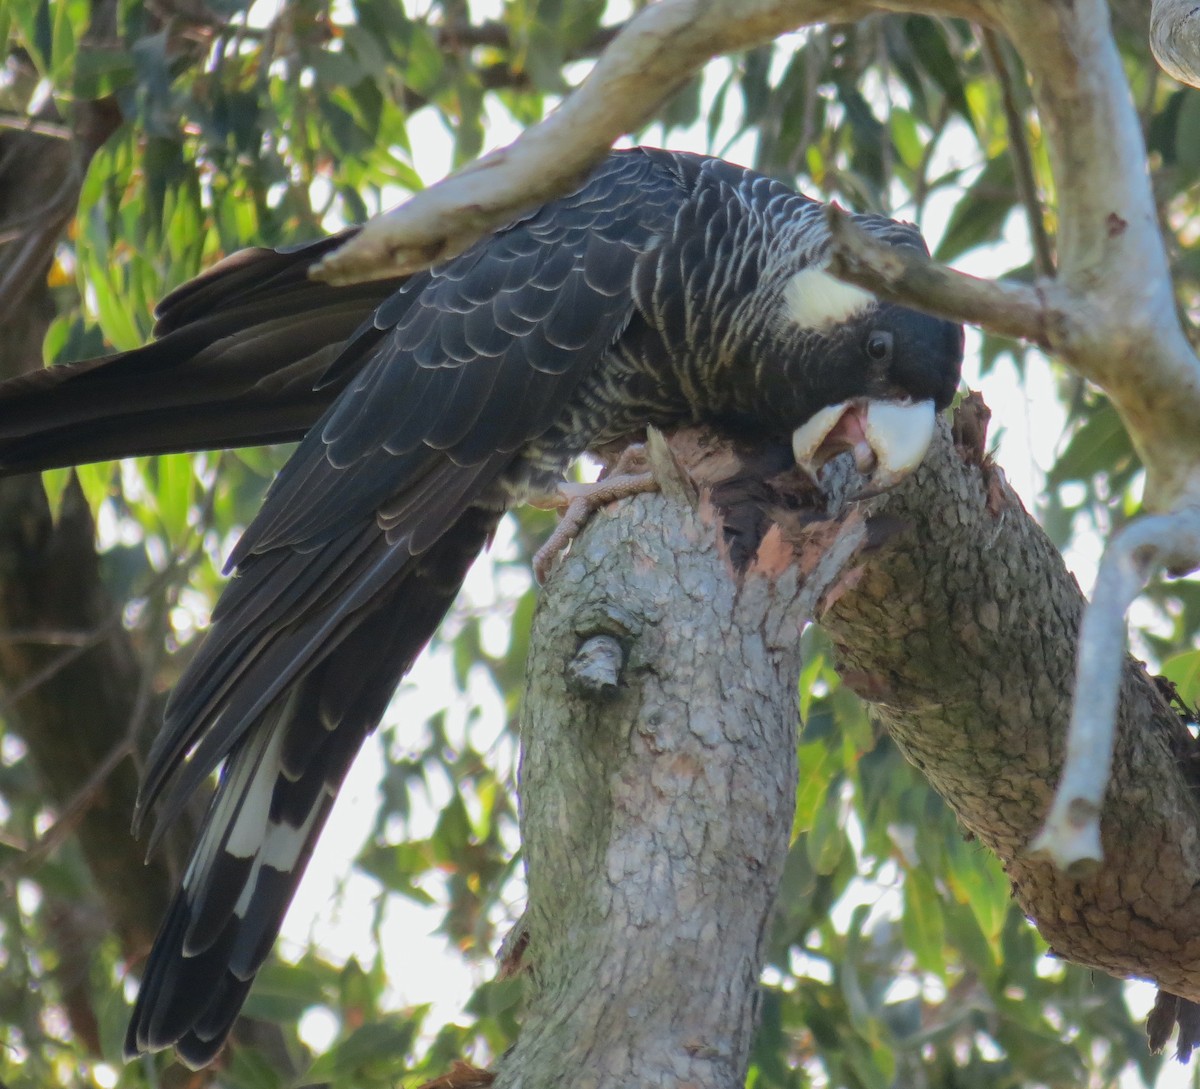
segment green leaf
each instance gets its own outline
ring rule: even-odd
[[[1073,432],[1068,443],[1047,475],[1047,482],[1052,488],[1072,480],[1089,481],[1096,473],[1109,472],[1128,467],[1135,455],[1126,430],[1111,402],[1104,400],[1095,407],[1083,424]]]
[[[800,702],[799,707],[801,722],[807,722],[810,717],[814,698],[814,689],[825,674],[827,662],[824,650],[822,649],[810,654],[806,654],[798,685]]]
[[[836,870],[848,845],[842,822],[842,803],[835,795],[829,794],[807,838],[806,847],[811,864],[818,874],[829,875]]]
[[[222,1072],[222,1080],[227,1082],[234,1089],[281,1089],[286,1083],[283,1073],[275,1068],[263,1053],[252,1047],[240,1046],[230,1050],[229,1066]]]
[[[944,941],[944,923],[939,895],[928,875],[924,871],[917,869],[906,872],[903,893],[904,909],[902,919],[902,929],[908,946],[922,969],[940,976],[945,976],[946,967],[943,949]]]
[[[90,100],[99,99],[129,85],[134,80],[135,68],[128,51],[121,47],[98,44],[89,44],[78,53],[74,70],[74,93],[79,99]]]
[[[950,861],[943,876],[953,896],[959,901],[968,905],[975,917],[982,933],[990,943],[997,943],[1011,907],[1011,891],[1009,882],[998,862],[993,856],[981,853],[976,845],[956,839],[953,848],[948,852]]]
[[[393,1017],[386,1020],[363,1025],[320,1057],[306,1073],[308,1082],[333,1081],[345,1078],[355,1078],[361,1087],[395,1085],[395,1078],[407,1071],[408,1057],[419,1027],[419,1019]]]
[[[914,116],[907,110],[897,107],[892,110],[888,118],[891,140],[902,162],[910,169],[914,170],[918,169],[924,158],[926,143],[921,134]]]
[[[196,481],[193,469],[193,457],[189,454],[162,455],[153,461],[154,499],[163,529],[175,548],[179,548],[189,533],[189,518],[193,508]]]
[[[969,125],[974,122],[964,93],[961,69],[951,52],[941,26],[929,16],[912,15],[904,20],[904,27],[907,38],[924,71],[941,89],[953,107]]]
[[[830,748],[822,741],[801,745],[798,752],[799,772],[799,781],[792,832],[793,839],[813,828],[826,796],[836,762]]]
[[[44,470],[41,477],[43,487],[51,513],[52,520],[56,522],[61,512],[63,498],[67,486],[73,476],[73,469],[69,468]],[[97,507],[92,507],[94,515]]]
[[[336,971],[310,954],[298,964],[290,964],[271,958],[257,976],[245,1008],[247,1015],[260,1019],[282,1022],[297,1022],[304,1011],[314,1006],[330,1004],[331,981]]]
[[[435,863],[435,855],[430,841],[409,841],[393,845],[375,845],[362,852],[356,861],[356,867],[379,881],[387,889],[421,904],[430,905],[436,902],[434,897],[415,883],[417,879],[430,871]]]
[[[91,464],[78,466],[74,470],[94,519],[98,518],[101,506],[114,493],[114,481],[115,463],[109,462]]]
[[[980,245],[1000,239],[1004,224],[1016,203],[1017,197],[1010,155],[1006,154],[989,161],[977,179],[957,203],[934,255],[937,260],[947,262]]]
[[[1171,656],[1163,664],[1159,672],[1174,684],[1182,700],[1193,707],[1200,702],[1200,650],[1190,650]]]

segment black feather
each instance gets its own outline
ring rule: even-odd
[[[339,786],[363,740],[377,724],[395,687],[433,633],[504,510],[517,499],[550,488],[572,456],[657,426],[705,423],[763,442],[786,457],[792,432],[820,409],[853,398],[919,398],[946,406],[957,384],[962,331],[934,318],[875,303],[834,308],[827,328],[808,327],[788,309],[789,285],[821,263],[829,246],[820,206],[775,181],[721,160],[651,149],[613,152],[577,191],[523,216],[448,262],[410,278],[340,289],[308,280],[307,269],[337,238],[289,251],[250,250],[233,256],[163,300],[155,342],[138,351],[49,371],[0,386],[0,474],[126,454],[292,439],[301,441],[228,561],[237,572],[213,614],[211,627],[168,703],[164,725],[150,752],[137,819],[157,808],[156,840],[198,786],[220,768],[220,781],[184,879],[146,965],[125,1046],[129,1054],[174,1045],[185,1063],[202,1065],[217,1053],[275,936]],[[924,245],[913,227],[863,216],[865,227],[899,245]],[[865,354],[864,341],[876,328],[888,331],[896,352],[882,364]]]

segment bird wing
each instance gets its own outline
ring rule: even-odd
[[[499,481],[520,457],[521,448],[554,424],[579,381],[597,365],[633,317],[632,284],[637,263],[669,229],[684,191],[678,173],[650,154],[617,152],[577,193],[536,211],[450,262],[402,285],[349,340],[325,378],[347,386],[293,454],[231,558],[238,572],[221,598],[206,638],[172,696],[163,727],[150,753],[139,811],[142,815],[162,795],[154,839],[177,816],[195,787],[225,758],[221,779],[185,877],[146,967],[127,1038],[129,1053],[175,1044],[184,1061],[201,1065],[219,1049],[255,973],[267,953],[343,776],[364,737],[374,728],[394,688],[451,605],[467,569],[493,531],[507,497]]]
[[[346,617],[369,606],[409,559],[431,546],[513,461],[520,447],[550,427],[579,380],[595,366],[629,322],[632,311],[631,283],[637,259],[668,229],[682,193],[678,177],[643,152],[615,153],[580,190],[538,210],[429,274],[404,283],[348,343],[325,377],[335,381],[348,370],[355,375],[284,467],[229,560],[239,573],[224,593],[203,646],[176,689],[163,730],[154,744],[144,789],[143,809],[204,733],[216,731],[188,761],[187,782],[207,776],[257,714],[321,653]],[[220,711],[249,699],[237,721]]]
[[[405,286],[379,308],[363,338],[385,331],[370,360],[281,472],[260,512],[239,543],[230,562],[283,545],[309,549],[343,527],[347,518],[371,515],[406,492],[436,466],[474,470],[481,462],[508,457],[552,425],[577,383],[603,356],[634,313],[631,286],[636,263],[669,229],[683,193],[679,178],[641,150],[616,154],[575,194],[546,206],[434,271],[426,281]],[[360,352],[356,337],[330,368],[326,380],[337,380]],[[425,543],[420,513],[413,509],[402,531]]]

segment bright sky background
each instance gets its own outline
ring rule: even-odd
[[[311,937],[336,962],[356,955],[366,963],[375,955],[369,926],[379,888],[372,879],[352,871],[350,863],[373,825],[384,758],[378,737],[372,737],[350,772],[283,927],[282,953],[297,956]],[[964,382],[983,393],[992,411],[993,442],[999,436],[998,461],[1028,509],[1035,510],[1047,468],[1053,463],[1065,419],[1049,363],[1036,352],[1030,353],[1023,385],[1010,361],[1001,362],[987,378],[978,374],[979,336],[969,329]],[[440,914],[392,895],[387,906],[384,955],[390,982],[388,1002],[397,1006],[433,1002],[431,1026],[456,1019],[469,992],[491,968],[487,964],[473,973],[434,931]],[[514,744],[501,734],[504,717],[502,702],[487,682],[475,683],[468,698],[458,695],[452,683],[449,653],[425,653],[406,680],[388,712],[388,722],[420,722],[447,708],[451,737],[464,728],[468,710],[477,702],[487,710],[472,728],[475,746],[492,753],[497,768],[515,767]],[[417,171],[428,184],[443,176],[450,167],[451,141],[440,119],[429,109],[412,116],[408,128]],[[984,277],[1023,263],[1028,249],[1024,220],[1013,215],[1001,244],[973,252],[956,266]],[[932,172],[935,176],[954,166],[979,167],[974,140],[942,140]],[[1066,556],[1082,586],[1091,586],[1102,542],[1086,538]],[[944,230],[956,196],[941,194],[930,200],[922,228],[933,247]],[[491,564],[480,563],[467,581],[466,602],[473,607],[496,601]],[[491,96],[488,101],[488,148],[510,143],[519,130]],[[734,161],[751,162],[754,154],[754,133],[732,140],[732,125],[716,141],[717,152]],[[303,1036],[317,1049],[328,1043],[336,1027],[329,1015],[315,1011],[302,1022]],[[415,837],[428,835],[445,796],[435,796],[415,816],[409,833]],[[671,147],[706,152],[702,129],[671,135]],[[1149,1008],[1154,989],[1146,985],[1130,985],[1130,1004],[1140,1014]],[[1157,1089],[1188,1085],[1188,1069],[1171,1063]],[[472,18],[478,21],[499,15],[499,0],[471,1]],[[261,0],[252,11],[252,24],[268,23],[279,0]],[[885,911],[891,910],[876,886],[864,887],[862,896]],[[506,639],[506,618],[500,615],[492,633],[502,647]],[[512,889],[510,908],[516,916],[521,908],[523,889]],[[506,553],[513,546],[503,530],[492,552]],[[588,66],[581,63],[570,72],[572,79],[581,79]],[[644,142],[656,143],[653,131]]]

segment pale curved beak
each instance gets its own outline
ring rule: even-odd
[[[815,478],[817,469],[835,454],[847,449],[853,452],[856,465],[877,490],[892,487],[918,467],[926,454],[934,433],[937,413],[933,400],[910,402],[855,399],[822,409],[792,434],[793,449],[797,464]]]

